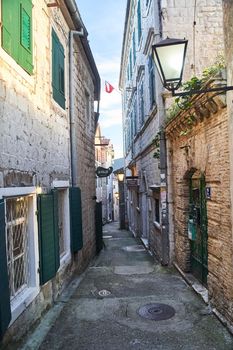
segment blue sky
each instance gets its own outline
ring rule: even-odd
[[[76,0],[81,16],[89,34],[88,39],[100,74],[102,86],[100,108],[100,122],[102,134],[111,140],[114,146],[115,152],[115,158],[123,157],[122,123],[121,94],[115,90],[111,94],[107,94],[104,90],[104,85],[105,79],[118,90],[121,52],[125,15],[126,5],[127,0]]]

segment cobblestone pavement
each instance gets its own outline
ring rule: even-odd
[[[34,349],[47,350],[63,349],[82,350],[124,350],[128,349],[143,350],[174,350],[178,349],[187,350],[233,350],[233,338],[211,312],[207,306],[183,280],[179,274],[173,269],[161,267],[149,254],[141,243],[137,240],[127,231],[119,230],[117,222],[104,226],[105,248],[92,266],[89,267],[81,281],[75,285],[75,279],[70,287],[72,292],[70,296],[62,296],[57,304],[58,311],[51,310],[46,316],[39,327],[24,346],[24,350]],[[174,308],[175,313],[171,318],[164,320],[152,320],[141,317],[138,313],[139,307],[156,303],[166,304]],[[163,310],[159,308],[150,309],[149,316],[163,317]],[[48,316],[52,313],[57,316]]]

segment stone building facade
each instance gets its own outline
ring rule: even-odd
[[[102,220],[104,224],[110,222],[114,219],[113,200],[113,172],[109,176],[105,177],[96,177],[96,192],[97,202],[102,202]],[[101,167],[107,169],[113,167],[114,151],[113,146],[111,140],[101,135],[101,128],[98,123],[95,138],[95,158],[96,168]]]
[[[233,250],[230,185],[230,159],[228,129],[228,117],[225,94],[208,93],[193,97],[191,101],[191,108],[181,112],[165,127],[168,149],[168,174],[170,189],[173,202],[175,249],[175,260],[180,269],[186,272],[191,272],[208,290],[209,301],[228,321],[232,319],[232,276],[233,270],[231,262]],[[190,130],[184,135],[187,125]],[[188,123],[192,114],[192,124]]]
[[[0,78],[0,139],[0,277],[1,281],[0,294],[0,338],[5,345],[11,339],[17,342],[51,305],[69,281],[74,271],[79,271],[86,266],[95,253],[94,220],[95,169],[94,146],[95,119],[94,100],[99,100],[100,80],[87,39],[87,32],[79,14],[76,3],[72,0],[52,2],[45,0],[26,0],[10,2],[1,0],[1,37],[0,58],[1,67]],[[90,177],[84,176],[88,172]]]
[[[149,248],[164,265],[173,261],[174,255],[174,243],[172,203],[167,188],[166,165],[166,148],[163,133],[160,133],[165,120],[166,109],[170,106],[173,100],[168,92],[165,92],[161,84],[159,76],[151,58],[152,50],[152,45],[167,37],[174,38],[185,38],[189,40],[184,76],[184,81],[194,75],[198,75],[207,66],[211,65],[219,54],[223,54],[224,47],[223,34],[222,0],[190,1],[181,0],[137,1],[127,1],[127,5],[121,64],[120,87],[122,91],[124,142],[124,154],[126,162],[126,184],[130,185],[132,178],[127,180],[127,176],[138,179],[137,186],[128,186],[127,205],[129,228],[137,235],[148,241]]]
[[[184,81],[188,79],[193,75],[199,76],[205,67],[212,65],[216,60],[216,56],[224,54],[223,25],[223,17],[222,0],[188,0],[161,0],[161,22],[163,35],[163,39],[167,37],[174,38],[184,38],[188,39],[188,46],[184,74]],[[196,2],[196,7],[194,6]]]
[[[156,74],[152,56],[151,46],[155,37],[159,34],[160,26],[157,3],[156,1],[128,1],[127,6],[122,52],[120,82],[120,88],[122,92],[123,114],[124,142],[124,152],[126,172],[127,204],[127,218],[129,229],[137,236],[142,238],[146,244],[150,244],[150,233],[156,226],[160,231],[160,224],[155,214],[158,210],[159,204],[157,198],[159,198],[160,173],[158,160],[152,157],[155,151],[155,147],[153,141],[158,132],[162,121],[162,117],[159,106],[162,102],[158,87],[159,85],[155,78]]]

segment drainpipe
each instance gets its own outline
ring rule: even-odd
[[[70,99],[69,103],[70,109],[70,142],[71,164],[71,179],[72,187],[74,187],[77,183],[77,153],[75,149],[75,128],[74,123],[75,125],[74,108],[74,88],[72,76],[73,72],[74,60],[73,53],[74,55],[74,50],[73,46],[74,42],[74,36],[84,36],[84,31],[82,27],[80,31],[75,31],[71,30],[70,32],[69,49],[69,93]]]
[[[169,232],[168,213],[167,198],[168,194],[167,181],[167,160],[166,143],[164,131],[165,130],[161,130],[160,137],[160,170],[161,184],[160,191],[161,195],[162,215],[161,219],[162,229],[161,227],[162,235],[162,255],[161,263],[164,267],[165,266],[169,264]]]

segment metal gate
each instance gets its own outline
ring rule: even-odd
[[[206,195],[206,190],[205,179],[204,175],[199,172],[195,172],[190,179],[190,200],[189,221],[189,225],[188,229],[191,246],[191,271],[196,278],[204,285],[207,286],[208,264],[208,245],[207,218]]]

